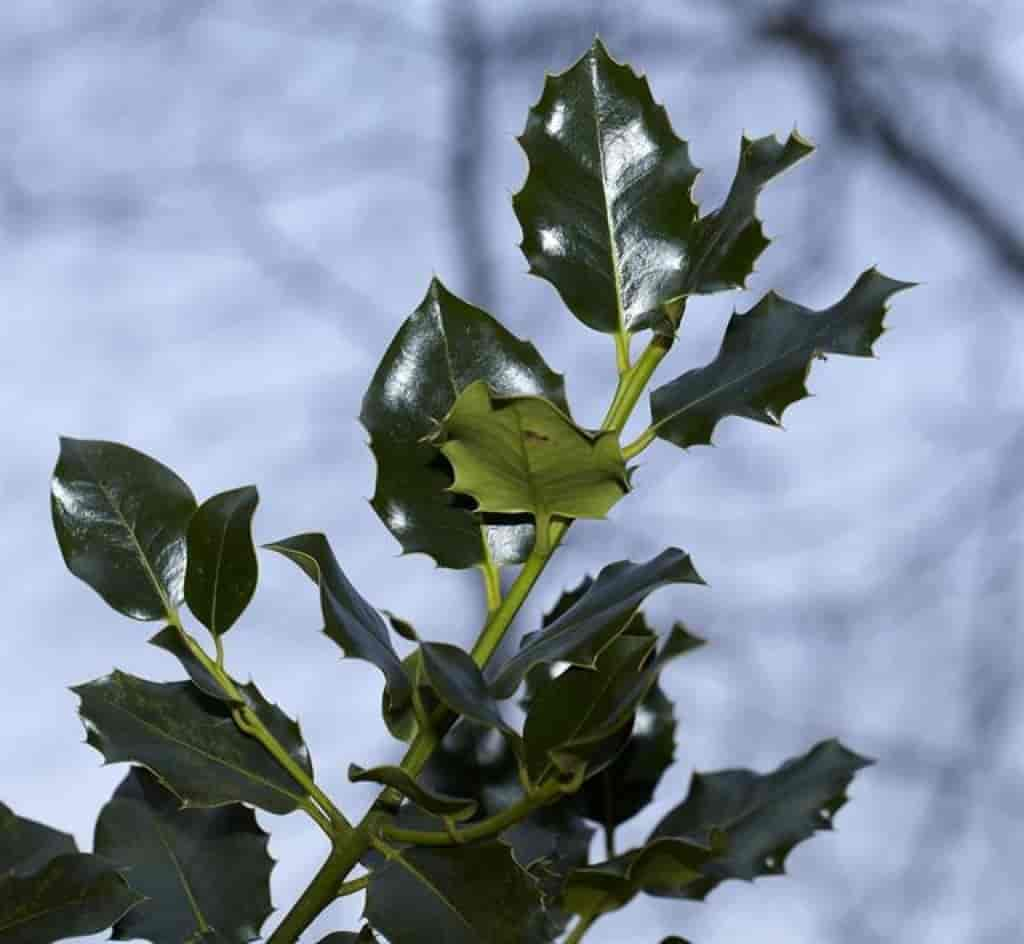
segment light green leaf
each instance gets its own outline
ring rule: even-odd
[[[371,447],[377,462],[377,483],[372,505],[407,553],[427,553],[442,567],[466,568],[482,564],[488,555],[499,565],[522,562],[534,542],[533,526],[528,520],[476,514],[466,501],[446,491],[452,480],[450,468],[435,446],[424,440],[450,410],[460,392],[475,381],[483,381],[500,396],[541,395],[569,415],[562,376],[549,369],[534,346],[515,337],[490,315],[458,298],[434,278],[422,303],[402,325],[381,361],[364,398],[360,418],[371,436]]]
[[[531,110],[520,142],[529,160],[529,173],[523,188],[512,200],[523,231],[522,249],[530,264],[530,271],[552,283],[575,316],[590,327],[608,334],[638,330],[647,314],[681,293],[681,281],[698,212],[690,192],[699,170],[690,162],[687,145],[674,134],[665,110],[654,101],[647,80],[612,59],[598,39],[587,53],[566,72],[548,77],[540,101]]]
[[[650,839],[672,837],[705,843],[713,830],[721,830],[728,838],[728,852],[708,864],[700,881],[681,889],[649,889],[652,895],[702,899],[725,879],[752,880],[760,875],[783,874],[786,856],[797,843],[812,836],[815,831],[831,829],[834,815],[847,801],[846,789],[857,771],[873,763],[832,739],[819,743],[806,754],[788,761],[775,771],[762,775],[748,770],[736,769],[693,775],[687,799],[668,813],[653,831]]]
[[[523,513],[534,515],[539,545],[546,548],[551,518],[601,518],[629,489],[626,467],[615,432],[588,433],[575,425],[561,410],[541,397],[498,398],[492,395],[484,382],[475,382],[462,391],[434,439],[454,468],[455,478],[450,490],[470,495],[482,512]]]
[[[68,569],[98,592],[111,607],[137,620],[165,619],[183,601],[186,564],[186,531],[197,502],[187,485],[172,470],[140,452],[118,443],[61,437],[60,453],[51,482],[51,511],[57,539]]]
[[[887,278],[874,269],[865,272],[841,301],[823,311],[814,311],[770,293],[746,314],[733,314],[717,357],[704,367],[687,372],[651,393],[651,410],[655,434],[684,448],[695,444],[710,443],[715,426],[725,416],[741,416],[777,427],[786,407],[808,395],[804,384],[814,358],[830,353],[864,357],[872,356],[872,343],[881,335],[888,297],[912,285]]]
[[[94,845],[96,852],[129,869],[133,887],[148,898],[130,911],[114,925],[114,939],[142,938],[157,944],[180,944],[213,932],[219,941],[245,944],[259,937],[260,928],[273,910],[270,897],[270,874],[275,861],[267,854],[268,835],[259,826],[251,809],[235,803],[211,809],[188,809],[146,769],[134,767],[99,814]]]
[[[253,485],[214,495],[202,504],[191,520],[187,534],[188,560],[185,578],[185,597],[191,612],[216,636],[222,635],[237,621],[254,594],[258,578],[258,565],[251,532],[251,522],[258,503],[258,491]]]

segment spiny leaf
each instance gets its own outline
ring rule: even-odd
[[[616,433],[609,431],[592,434],[578,427],[550,401],[536,397],[494,398],[484,382],[475,382],[462,391],[434,439],[454,468],[455,477],[450,490],[472,496],[481,512],[526,513],[534,516],[539,547],[547,547],[551,518],[601,518],[629,489],[627,471]]]
[[[652,592],[662,586],[679,583],[705,583],[693,567],[690,557],[678,548],[670,548],[643,564],[622,561],[606,566],[578,600],[553,622],[538,632],[526,635],[518,652],[502,666],[490,686],[498,698],[510,698],[531,667],[539,664],[563,660],[579,666],[593,668],[601,651],[625,630],[644,599]]]
[[[258,491],[253,485],[214,495],[202,504],[191,520],[187,534],[188,560],[185,578],[185,598],[192,613],[216,636],[222,635],[237,621],[254,594],[258,578],[258,564],[251,532],[251,522],[258,503]]]
[[[213,931],[220,941],[244,944],[259,937],[260,928],[273,909],[270,896],[270,875],[274,862],[267,853],[268,835],[260,828],[251,809],[235,803],[211,809],[183,809],[175,795],[163,787],[151,772],[134,766],[102,810],[96,824],[94,848],[98,853],[130,869],[133,887],[148,898],[115,923],[113,939],[141,938],[157,944],[180,944]]]
[[[465,568],[482,564],[488,555],[499,565],[522,561],[533,544],[533,525],[527,521],[479,515],[447,489],[451,482],[451,469],[435,447],[424,439],[450,410],[460,392],[475,381],[483,381],[500,396],[526,395],[543,396],[568,415],[563,378],[546,365],[534,346],[515,337],[488,314],[453,295],[435,278],[422,302],[401,327],[384,356],[365,395],[360,418],[371,436],[371,447],[377,462],[377,483],[372,505],[407,553],[426,552],[442,567]]]
[[[145,454],[118,443],[61,437],[59,457],[51,481],[51,509],[56,536],[68,569],[98,592],[111,607],[132,618],[144,620],[164,619],[183,601],[186,564],[186,530],[197,503],[188,486],[173,471]]]
[[[38,871],[49,861],[59,855],[75,853],[78,849],[73,836],[38,822],[20,817],[4,804],[0,802],[0,881],[10,876],[26,876]]]
[[[373,927],[388,938],[391,944],[420,944],[424,941],[442,941],[446,944],[521,944],[534,914],[541,909],[541,900],[535,882],[514,860],[509,847],[497,840],[454,848],[413,848],[402,850],[371,875],[367,892],[365,915]]]
[[[109,675],[71,688],[81,699],[80,713],[87,729],[87,742],[102,753],[107,762],[132,761],[148,766],[186,805],[206,807],[244,801],[278,815],[293,811],[307,794],[255,739],[243,733],[235,726],[229,706],[204,694],[193,682],[154,683],[117,670]],[[292,755],[311,774],[308,755],[301,743],[295,744],[298,728],[275,709],[260,717],[289,748]],[[256,687],[247,685],[251,698]]]
[[[377,666],[386,678],[390,708],[396,709],[407,703],[411,696],[410,681],[392,644],[387,626],[381,616],[359,593],[344,574],[325,536],[321,533],[305,533],[266,545],[268,549],[281,553],[300,567],[319,587],[325,634],[340,646],[346,656],[365,660]]]
[[[426,812],[456,820],[463,820],[473,816],[477,809],[477,804],[475,800],[458,797],[429,789],[420,784],[403,768],[396,766],[380,766],[369,769],[364,769],[352,763],[348,771],[349,780],[353,782],[372,782],[393,788]]]
[[[0,940],[5,944],[47,944],[67,938],[97,933],[111,926],[142,900],[142,896],[130,887],[118,868],[98,856],[76,852],[61,854],[49,860],[39,871],[27,876],[10,875],[0,879]]]
[[[651,890],[652,895],[703,899],[714,887],[728,878],[751,880],[765,874],[783,874],[786,856],[797,843],[812,836],[816,830],[831,829],[834,815],[847,801],[846,789],[857,771],[872,763],[833,739],[821,742],[804,755],[790,760],[774,771],[763,775],[747,770],[735,769],[693,775],[686,800],[667,814],[651,834],[651,838],[674,837],[705,843],[712,830],[720,829],[728,836],[728,851],[708,864],[700,881],[679,890]]]
[[[776,426],[788,405],[808,395],[804,384],[813,359],[831,353],[865,357],[872,355],[872,344],[882,333],[887,298],[912,284],[889,279],[873,268],[863,273],[844,298],[829,308],[816,312],[769,292],[750,312],[732,315],[717,357],[704,367],[689,371],[651,394],[652,418],[657,435],[684,448],[698,443],[710,443],[714,428],[721,419],[732,414]]]
[[[522,249],[530,263],[530,271],[552,283],[575,316],[592,328],[608,333],[638,330],[642,317],[681,293],[681,278],[698,213],[690,192],[699,171],[690,161],[687,144],[674,134],[664,108],[654,101],[646,78],[640,77],[629,67],[615,62],[598,39],[567,72],[548,77],[540,100],[531,110],[520,142],[529,160],[529,173],[523,188],[512,200],[523,231]]]

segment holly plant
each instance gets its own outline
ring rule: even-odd
[[[520,138],[530,169],[513,202],[531,272],[550,282],[575,318],[613,341],[619,380],[598,430],[577,424],[561,377],[533,346],[435,280],[392,340],[366,391],[360,415],[378,466],[373,508],[406,552],[427,554],[442,568],[479,570],[489,611],[469,652],[372,606],[350,582],[324,533],[302,533],[262,545],[298,566],[295,580],[319,596],[324,632],[344,655],[373,664],[383,676],[382,715],[389,733],[408,745],[401,764],[352,763],[349,779],[379,785],[379,796],[361,819],[344,814],[320,786],[301,728],[253,682],[241,684],[229,669],[224,643],[255,593],[258,568],[251,527],[259,496],[252,485],[221,492],[199,504],[186,482],[159,461],[115,442],[63,438],[52,482],[52,522],[67,567],[125,617],[162,624],[149,640],[181,665],[183,680],[157,683],[121,670],[75,686],[89,743],[108,761],[132,765],[97,819],[92,853],[80,852],[72,836],[0,808],[0,943],[41,944],[112,928],[114,939],[139,938],[159,944],[241,944],[256,939],[271,912],[268,838],[253,813],[305,813],[323,830],[330,850],[318,873],[268,937],[271,944],[293,943],[339,896],[366,895],[361,929],[332,932],[320,944],[539,944],[580,941],[600,918],[643,895],[700,902],[723,882],[782,873],[791,848],[831,825],[855,773],[871,762],[831,739],[765,773],[735,768],[693,775],[684,796],[659,785],[675,754],[673,704],[658,682],[665,667],[705,643],[685,623],[649,623],[641,606],[660,587],[703,583],[688,553],[671,546],[647,561],[615,561],[567,592],[515,647],[500,644],[576,518],[602,518],[633,489],[630,463],[659,438],[682,448],[709,443],[720,420],[733,415],[777,426],[786,407],[805,396],[809,365],[829,353],[871,357],[891,295],[910,286],[870,269],[832,306],[816,311],[770,292],[748,311],[733,314],[716,357],[653,388],[647,431],[629,442],[621,434],[653,375],[675,346],[690,297],[743,287],[768,241],[755,212],[759,191],[813,149],[802,136],[742,138],[735,178],[721,207],[702,212],[691,194],[699,171],[646,82],[596,41],[573,67],[549,78]],[[655,801],[671,804],[643,844],[617,850],[616,829]]]

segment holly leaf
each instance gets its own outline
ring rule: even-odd
[[[551,518],[601,518],[629,489],[628,474],[615,431],[591,433],[576,426],[557,406],[540,397],[495,398],[483,381],[477,381],[464,389],[432,439],[453,466],[455,478],[449,489],[472,496],[481,512],[533,515],[541,548],[547,546]]]
[[[10,876],[23,877],[37,872],[57,855],[76,853],[78,849],[73,836],[38,822],[20,817],[4,804],[0,802],[0,881]]]
[[[497,702],[491,693],[483,674],[470,655],[457,646],[444,643],[423,642],[420,647],[423,671],[433,690],[445,705],[454,712],[479,724],[498,729],[518,743],[518,735],[503,719]]]
[[[658,436],[685,448],[695,444],[709,444],[717,423],[726,416],[740,416],[777,427],[787,406],[809,395],[805,383],[813,359],[832,353],[863,357],[873,356],[872,344],[882,334],[887,298],[912,286],[886,277],[873,268],[863,273],[844,298],[826,310],[813,311],[770,292],[748,312],[731,316],[718,356],[706,366],[689,371],[650,394],[653,429]]]
[[[365,925],[360,932],[334,932],[321,939],[320,944],[377,944],[377,939],[373,934],[369,925]]]
[[[664,817],[652,833],[650,838],[676,837],[704,844],[714,830],[721,830],[728,838],[728,852],[708,863],[700,880],[680,889],[654,889],[652,895],[701,899],[725,879],[752,880],[759,876],[784,873],[785,860],[791,849],[816,831],[831,829],[834,815],[847,801],[846,789],[857,771],[873,763],[832,739],[818,743],[804,756],[789,760],[773,772],[761,775],[748,770],[732,769],[707,774],[693,773],[687,798]]]
[[[6,944],[47,944],[67,938],[96,934],[112,925],[144,899],[126,881],[119,869],[99,856],[75,852],[57,854],[33,874],[23,875],[20,871],[0,877],[0,939]]]
[[[430,789],[417,782],[407,771],[397,766],[380,766],[369,769],[364,769],[352,763],[348,770],[349,780],[353,782],[371,782],[393,788],[421,809],[437,816],[458,821],[472,817],[478,808],[475,800],[458,797]]]
[[[280,815],[291,812],[307,797],[304,789],[276,762],[257,740],[239,731],[232,718],[230,706],[207,695],[191,682],[154,683],[117,670],[109,675],[71,688],[81,698],[80,712],[87,731],[87,742],[102,753],[108,763],[130,761],[148,766],[186,805],[207,807],[242,801]],[[297,725],[265,701],[256,713],[311,776],[312,768]],[[259,694],[254,685],[245,686],[250,699]]]
[[[235,701],[222,687],[214,675],[193,652],[184,641],[178,628],[172,625],[167,625],[147,641],[176,657],[185,669],[191,680],[203,693],[212,698],[231,703]]]
[[[215,637],[222,635],[237,621],[254,594],[258,578],[258,565],[251,532],[251,522],[258,503],[258,491],[253,485],[214,495],[201,505],[190,522],[187,535],[187,567],[185,577],[185,597],[191,611]]]
[[[690,557],[678,548],[670,548],[645,563],[637,564],[630,561],[620,561],[605,567],[577,600],[555,620],[539,631],[524,637],[519,651],[503,665],[491,683],[491,689],[498,698],[511,697],[530,669],[539,664],[563,660],[585,668],[595,668],[597,658],[606,646],[624,632],[643,601],[652,591],[669,584],[687,583],[704,584],[703,580],[693,567]]]
[[[186,530],[197,505],[190,489],[173,471],[145,454],[118,443],[61,437],[59,457],[51,481],[51,507],[54,529],[67,569],[97,591],[110,606],[133,619],[146,620],[165,619],[183,601],[186,563]]]
[[[419,944],[426,940],[443,941],[447,944],[521,944],[533,917],[542,907],[539,892],[533,879],[516,863],[508,846],[496,840],[459,847],[423,847],[404,849],[371,874],[366,899],[365,918],[393,944]]]
[[[442,567],[465,568],[482,564],[489,556],[499,565],[521,562],[532,548],[534,533],[529,521],[476,514],[466,501],[447,491],[452,479],[450,467],[434,445],[424,440],[449,411],[460,393],[474,381],[483,381],[500,396],[528,395],[544,397],[568,415],[563,378],[547,366],[534,346],[515,337],[488,314],[453,295],[435,278],[419,307],[405,321],[388,348],[364,397],[360,419],[372,437],[370,445],[377,462],[377,484],[371,505],[407,553],[427,553]]]
[[[529,161],[528,179],[512,201],[524,234],[521,247],[530,264],[530,272],[552,283],[575,316],[593,329],[611,334],[639,330],[643,316],[682,293],[681,281],[698,213],[690,192],[699,172],[690,161],[687,144],[674,134],[664,108],[654,101],[647,80],[612,59],[598,39],[581,59],[564,73],[548,77],[540,101],[530,110],[524,133],[519,139]]]
[[[325,536],[321,533],[304,533],[264,546],[283,555],[301,568],[319,588],[324,625],[323,632],[341,648],[346,657],[358,658],[374,664],[385,676],[389,711],[395,711],[411,699],[411,684],[400,659],[394,649],[387,626],[382,617],[359,593],[344,574]]]
[[[260,928],[272,911],[269,877],[275,861],[267,853],[268,835],[258,826],[253,810],[235,803],[211,809],[187,808],[147,770],[134,766],[101,811],[96,824],[94,846],[96,852],[131,869],[132,886],[148,898],[116,921],[112,937],[119,940],[141,938],[157,944],[179,944],[211,931],[222,941],[244,944],[259,937]]]

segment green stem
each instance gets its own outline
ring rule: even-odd
[[[574,927],[570,935],[563,944],[578,944],[600,915],[596,912],[580,916],[578,923]]]
[[[499,570],[488,552],[484,563],[480,565],[484,580],[488,613],[492,613],[501,605],[502,595]]]
[[[387,789],[382,792],[361,822],[343,838],[334,842],[332,853],[299,899],[267,940],[267,944],[291,944],[336,897],[338,890],[347,875],[370,846],[380,842],[372,833],[371,828],[383,810],[397,798],[393,790]],[[472,651],[474,660],[482,669],[497,649],[505,633],[549,561],[553,551],[569,529],[570,521],[556,520],[551,523],[549,547],[545,553],[532,552],[498,607],[490,615]],[[636,363],[621,374],[614,398],[601,428],[621,432],[652,374],[672,346],[673,338],[656,335]],[[417,733],[400,765],[414,777],[422,771],[437,742],[455,720],[453,715],[445,713],[444,719],[430,734]],[[595,919],[597,915],[581,920],[567,943],[578,942]]]
[[[616,332],[615,338],[617,367],[620,376],[629,371],[630,367],[630,343],[631,337],[628,331],[621,329]]]
[[[622,447],[622,454],[624,458],[628,460],[633,458],[641,453],[653,442],[656,437],[656,427],[653,425],[647,428],[637,439]]]
[[[341,898],[357,893],[366,889],[369,883],[370,875],[368,874],[352,880],[344,882],[338,889],[336,897]]]

